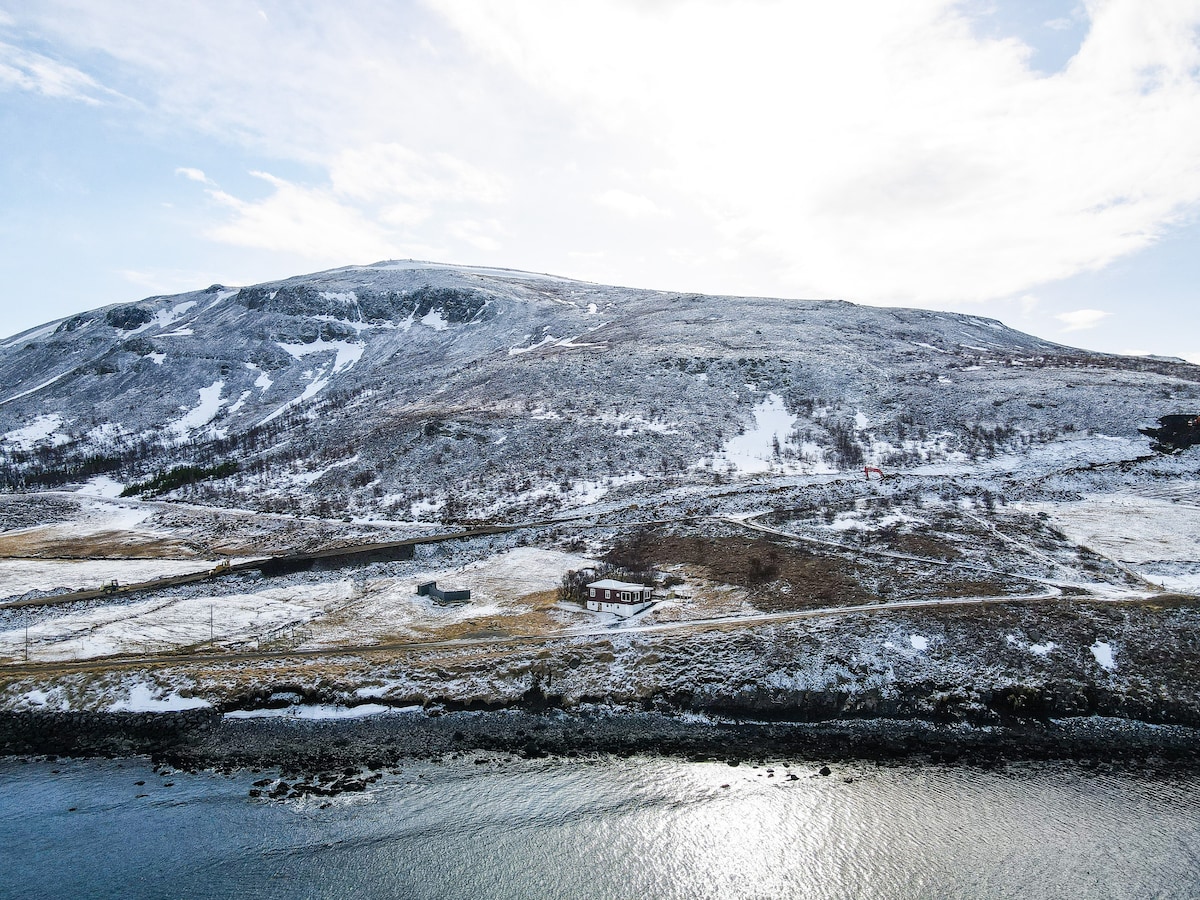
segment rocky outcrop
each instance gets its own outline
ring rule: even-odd
[[[133,330],[152,321],[154,315],[149,309],[140,305],[130,304],[112,308],[105,314],[105,323],[110,326],[125,331]]]

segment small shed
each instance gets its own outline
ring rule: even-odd
[[[622,616],[630,616],[647,608],[653,604],[653,588],[639,583],[630,583],[609,579],[603,579],[587,585],[586,606],[589,610],[615,613]]]
[[[438,587],[435,580],[418,584],[416,593],[420,596],[428,596],[432,598],[438,603],[444,605],[455,605],[469,602],[471,598],[471,591],[467,589],[449,590]]]

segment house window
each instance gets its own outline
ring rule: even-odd
[[[589,590],[591,598],[596,596],[596,590],[595,588],[591,588]]]
[[[605,590],[605,599],[607,600],[611,599],[611,591],[609,590]]]

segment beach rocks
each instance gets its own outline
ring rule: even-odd
[[[1126,765],[1151,764],[1158,760],[1200,763],[1200,729],[1176,725],[1146,725],[1126,719],[1084,718],[981,728],[892,719],[797,723],[777,722],[701,723],[659,713],[584,710],[543,714],[511,710],[500,712],[448,712],[436,717],[416,714],[344,720],[221,719],[200,711],[164,714],[0,713],[0,747],[10,755],[119,756],[150,754],[161,777],[178,770],[267,768],[282,772],[280,778],[260,776],[251,788],[276,799],[363,792],[382,771],[415,759],[449,759],[453,753],[480,766],[497,757],[585,759],[596,754],[659,755],[726,760],[733,767],[745,761],[824,759],[822,775],[829,775],[838,760],[920,760],[945,764],[990,764],[1007,759],[1112,759]]]

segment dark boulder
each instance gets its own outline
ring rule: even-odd
[[[125,305],[110,309],[105,316],[105,321],[107,325],[123,330],[133,330],[151,321],[154,317],[153,313],[147,308],[136,305]]]

